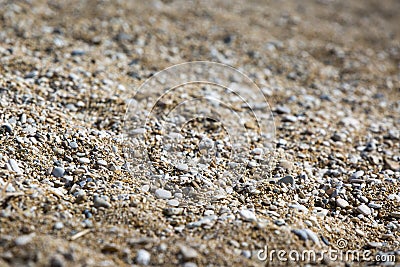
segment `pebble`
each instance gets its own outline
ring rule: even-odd
[[[111,206],[111,204],[104,199],[100,197],[96,196],[95,195],[93,200],[94,204],[94,207],[99,207],[110,208]]]
[[[295,178],[294,180],[293,176],[289,175],[287,176],[286,176],[278,180],[278,184],[285,183],[283,184],[287,184],[293,186],[295,185]]]
[[[361,204],[361,205],[357,207],[357,210],[362,214],[366,216],[368,216],[372,214],[372,212],[370,208],[366,205],[365,204]]]
[[[304,240],[304,241],[308,239],[308,237],[307,232],[301,229],[293,229],[292,232],[296,235],[302,240]]]
[[[291,109],[286,106],[277,106],[276,108],[276,112],[280,114],[289,114],[291,113]]]
[[[78,161],[80,162],[78,163],[85,164],[89,164],[90,163],[90,159],[83,157],[81,159],[80,157]]]
[[[167,204],[170,206],[178,207],[180,203],[179,202],[179,201],[175,199],[171,199],[169,200],[168,200]]]
[[[155,196],[160,199],[168,199],[172,198],[172,196],[171,192],[164,189],[163,189],[160,188],[155,191]]]
[[[383,243],[381,242],[369,242],[367,243],[368,247],[373,248],[379,248],[383,246]]]
[[[195,259],[199,256],[198,255],[197,251],[190,247],[186,246],[181,246],[180,249],[180,251],[182,255],[184,260],[186,261]]]
[[[58,178],[63,177],[65,173],[65,170],[61,167],[54,167],[52,173],[52,175]]]
[[[20,168],[16,160],[12,159],[10,159],[9,158],[8,163],[10,166],[12,171],[16,172],[18,174],[22,174],[23,172]]]
[[[349,205],[348,201],[344,200],[346,199],[338,198],[336,201],[337,206],[341,208],[347,208]]]
[[[283,122],[296,122],[298,119],[296,116],[290,115],[285,115],[282,119]]]
[[[23,246],[31,242],[33,238],[34,236],[35,238],[35,233],[30,233],[32,234],[24,235],[20,236],[16,238],[14,242],[15,244],[15,245],[19,246]]]
[[[140,265],[148,265],[150,263],[151,255],[149,252],[143,249],[139,249],[141,250],[138,250],[136,258],[136,263]]]
[[[107,166],[108,165],[107,161],[101,159],[97,161],[97,164],[101,166]]]
[[[187,164],[185,164],[181,163],[181,164],[176,165],[176,168],[181,171],[186,172],[190,169],[189,168]]]
[[[252,211],[244,209],[242,209],[239,213],[242,218],[246,221],[255,221],[257,220],[256,216]]]
[[[72,149],[77,149],[78,148],[78,144],[74,141],[72,142],[70,142],[69,145]]]
[[[56,222],[54,225],[54,229],[57,230],[59,230],[63,228],[64,226],[65,225],[61,222]]]

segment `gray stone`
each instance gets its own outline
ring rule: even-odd
[[[370,208],[366,205],[365,204],[361,204],[361,205],[357,207],[357,211],[366,216],[368,216],[372,214],[372,212]]]
[[[84,164],[89,164],[90,163],[90,159],[83,157],[84,158],[79,158],[78,162],[79,160],[79,163]]]
[[[54,167],[52,173],[52,175],[59,178],[64,176],[65,172],[65,170],[61,167]]]
[[[255,221],[257,220],[256,216],[252,211],[244,209],[242,209],[239,213],[242,218],[246,221]]]
[[[278,184],[285,183],[283,184],[287,184],[293,186],[295,185],[295,179],[290,175],[288,175],[278,180]]]
[[[163,189],[160,188],[155,191],[155,196],[160,199],[168,199],[172,198],[172,196],[171,192],[164,189]]]
[[[78,144],[74,141],[73,141],[69,143],[69,146],[73,149],[77,149],[78,148]]]
[[[292,232],[296,235],[302,240],[304,240],[304,241],[308,239],[308,236],[306,231],[301,229],[293,229]]]
[[[179,204],[180,204],[178,200],[174,199],[170,199],[172,200],[168,200],[167,204],[170,206],[174,206],[175,207],[179,206]]]

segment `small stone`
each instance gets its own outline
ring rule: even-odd
[[[277,106],[276,108],[276,112],[280,114],[290,114],[291,112],[290,108],[289,108],[286,106]]]
[[[185,172],[186,172],[190,169],[189,168],[187,164],[180,163],[182,164],[179,164],[175,167],[179,170]]]
[[[19,167],[17,161],[13,159],[9,159],[8,162],[8,163],[10,166],[12,171],[16,172],[18,174],[22,174],[23,172]]]
[[[356,234],[360,236],[365,236],[365,234],[362,230],[358,229],[355,229]]]
[[[185,262],[183,265],[183,267],[197,267],[197,264],[193,262]]]
[[[349,204],[345,199],[339,198],[336,200],[336,205],[341,208],[346,208],[350,205]]]
[[[79,163],[84,164],[89,164],[90,163],[90,159],[83,157],[84,158],[79,158],[78,162],[79,160]]]
[[[195,259],[199,256],[198,255],[197,251],[190,247],[186,246],[181,246],[180,249],[182,255],[184,260],[186,261]]]
[[[181,215],[183,212],[183,208],[167,208],[163,210],[163,213],[168,216],[179,215]]]
[[[14,242],[15,244],[15,245],[19,246],[23,246],[31,242],[33,238],[35,235],[35,233],[30,233],[32,234],[24,235],[20,236],[16,238]]]
[[[54,225],[54,229],[57,230],[61,230],[64,226],[65,225],[61,222],[56,222]]]
[[[286,224],[285,220],[283,219],[278,219],[273,222],[278,226],[282,226]]]
[[[107,166],[108,165],[107,161],[101,159],[97,161],[97,164],[101,166]]]
[[[150,263],[151,255],[149,252],[143,249],[139,249],[141,250],[138,250],[136,258],[136,263],[140,265],[148,265]]]
[[[179,204],[180,204],[178,200],[174,199],[170,199],[172,200],[168,200],[167,204],[170,206],[174,206],[175,207],[179,206]]]
[[[72,149],[77,149],[78,148],[78,144],[74,141],[72,142],[70,142],[69,145]]]
[[[256,148],[252,150],[252,154],[257,155],[262,155],[263,153],[263,149],[261,148]]]
[[[298,120],[296,116],[291,115],[287,115],[283,117],[282,120],[284,122],[296,122]]]
[[[383,244],[382,242],[369,242],[367,243],[368,247],[373,248],[380,248],[384,245]]]
[[[361,178],[364,174],[364,171],[361,170],[356,172],[352,175],[352,178],[357,179]]]
[[[100,197],[96,196],[94,196],[94,207],[99,207],[110,208],[111,206],[111,204],[104,199]]]
[[[256,216],[253,212],[249,210],[244,209],[239,212],[239,213],[242,218],[246,221],[255,221],[257,220]]]
[[[361,204],[361,205],[357,207],[357,210],[362,214],[366,216],[368,216],[372,214],[372,212],[370,208],[366,205],[365,204]]]
[[[61,167],[54,167],[52,173],[52,175],[58,178],[63,177],[65,173],[65,170]]]
[[[160,189],[162,188],[155,190],[155,196],[160,199],[168,199],[172,198],[172,196],[171,192],[164,189]]]
[[[382,207],[382,205],[380,204],[374,203],[372,202],[368,204],[369,209],[370,208],[377,209],[381,209]]]
[[[296,235],[302,240],[304,240],[304,241],[308,239],[308,237],[307,232],[301,229],[293,229],[292,232]]]
[[[80,56],[85,55],[86,52],[83,50],[74,50],[71,52],[71,56]]]
[[[294,176],[288,175],[284,177],[280,179],[279,179],[277,183],[280,184],[282,183],[287,184],[293,186],[295,185],[295,179],[292,177]]]
[[[315,234],[312,230],[308,229],[304,229],[304,230],[307,234],[308,238],[314,242],[314,244],[317,244],[315,245],[320,246],[320,242],[318,237],[317,234]]]

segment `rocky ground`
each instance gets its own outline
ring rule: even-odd
[[[201,266],[237,266],[316,265],[339,266],[378,265],[395,266],[400,264],[400,104],[400,2],[394,1],[194,1],[40,1],[0,1],[0,266],[127,266],[132,265]],[[146,167],[137,166],[125,149],[137,141],[136,137],[125,138],[132,131],[139,133],[143,128],[127,129],[126,117],[143,121],[146,116],[137,109],[130,115],[132,106],[154,101],[149,95],[135,95],[134,90],[157,72],[172,65],[195,60],[213,61],[230,65],[247,75],[258,85],[270,105],[275,125],[273,163],[261,172],[256,168],[268,157],[260,152],[258,140],[249,141],[250,153],[243,160],[246,165],[240,177],[225,175],[230,164],[228,154],[233,150],[229,135],[218,121],[200,119],[190,122],[180,134],[169,135],[173,140],[185,137],[179,148],[183,159],[202,158],[201,140],[205,140],[218,148],[217,156],[210,161],[170,165],[158,124],[165,119],[162,110],[182,102],[192,88],[168,99],[144,126],[148,130],[141,142],[155,170],[149,175]],[[269,250],[313,250],[320,254],[328,250],[371,250],[373,262],[341,258],[335,260],[326,256],[310,261],[285,262],[261,260],[256,256],[267,244]],[[238,129],[254,130],[253,124],[245,123]],[[241,105],[233,110],[247,113]],[[260,110],[269,115],[270,110],[264,106]],[[221,91],[216,95],[229,102]]]

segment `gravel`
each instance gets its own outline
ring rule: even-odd
[[[259,266],[280,264],[257,261],[257,253],[267,245],[269,250],[313,250],[318,254],[336,246],[341,239],[347,241],[347,250],[370,248],[371,254],[399,255],[400,154],[399,107],[399,17],[394,14],[400,7],[399,1],[364,2],[350,1],[306,1],[300,4],[295,1],[244,1],[233,8],[219,0],[210,5],[199,1],[195,7],[188,1],[94,1],[89,4],[76,0],[66,3],[56,0],[49,4],[45,1],[2,1],[1,6],[2,30],[0,34],[0,266],[112,266],[151,265],[182,266]],[[209,67],[159,76],[162,70],[175,64],[199,59],[223,63],[238,69],[260,87],[261,94],[228,68],[213,69]],[[332,265],[327,259],[311,262],[291,262],[292,265]],[[184,83],[202,79],[204,74],[210,83]],[[352,265],[339,258],[334,265]],[[270,121],[268,129],[258,128]]]

